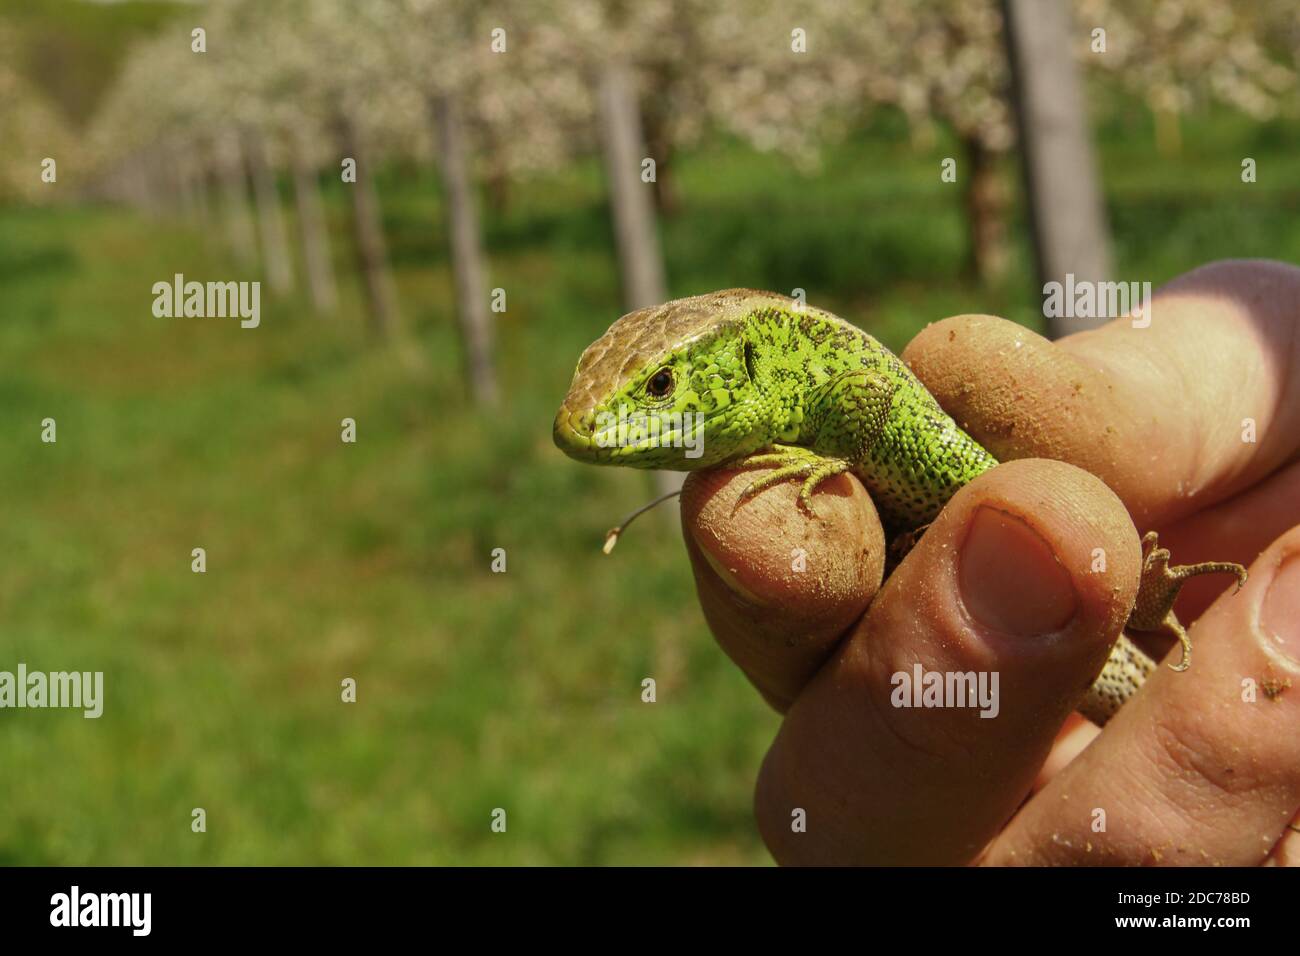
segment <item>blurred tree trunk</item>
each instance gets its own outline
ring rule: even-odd
[[[170,176],[174,185],[176,209],[181,219],[188,224],[193,223],[197,216],[194,204],[194,197],[192,185],[187,166],[183,163],[183,156],[177,151],[171,151],[166,161],[170,168]]]
[[[994,283],[1005,275],[1008,257],[1007,241],[1009,197],[997,167],[997,156],[987,148],[976,134],[967,134],[961,140],[965,162],[963,199],[964,215],[968,232],[968,257],[966,265],[967,274],[986,284]]]
[[[211,211],[207,171],[192,147],[185,152],[185,161],[189,174],[193,196],[196,221],[206,237],[207,229],[211,222]]]
[[[1176,111],[1162,108],[1153,109],[1155,137],[1157,149],[1160,155],[1167,157],[1173,157],[1179,155],[1182,149],[1181,118]]]
[[[681,205],[675,170],[672,142],[668,134],[668,118],[661,109],[652,107],[644,116],[646,154],[656,161],[656,178],[652,185],[653,197],[657,212],[670,218],[679,212]]]
[[[293,280],[287,241],[275,175],[271,167],[266,139],[261,130],[251,127],[245,130],[246,154],[254,190],[263,255],[263,264],[269,286],[276,294],[284,294],[292,290]]]
[[[205,251],[212,252],[214,238],[219,234],[219,228],[214,219],[211,196],[211,172],[196,147],[192,146],[186,148],[183,155],[191,184],[193,196],[193,211],[194,217],[192,223],[198,234],[200,242]]]
[[[485,175],[485,183],[488,201],[492,212],[498,217],[503,216],[508,212],[511,196],[510,172],[505,161],[502,157],[502,147],[499,141],[501,137],[492,129],[485,129],[482,134],[483,138],[483,154],[487,161],[487,167]]]
[[[443,186],[455,287],[456,307],[471,394],[475,402],[486,405],[495,404],[499,395],[493,360],[493,332],[488,300],[488,281],[480,227],[466,155],[467,150],[458,105],[449,94],[439,94],[430,101]]]
[[[651,189],[641,179],[641,164],[645,154],[637,102],[627,70],[611,65],[602,75],[600,89],[602,136],[616,243],[621,272],[625,307],[631,311],[659,304],[667,298],[662,256],[658,242],[654,210],[651,203]]]
[[[629,72],[620,65],[607,66],[599,79],[600,120],[616,245],[619,259],[625,309],[629,312],[660,304],[667,299],[664,264],[658,238],[651,189],[641,179],[641,164],[645,154],[638,103]],[[679,489],[685,476],[681,472],[655,472],[656,485],[661,495]]]
[[[122,171],[124,195],[135,211],[143,215],[148,214],[150,198],[149,193],[152,188],[145,170],[145,159],[133,154],[129,159],[122,161]]]
[[[365,147],[356,120],[347,114],[341,114],[337,121],[345,157],[353,159],[356,166],[356,182],[347,184],[352,197],[354,237],[359,263],[369,302],[370,329],[375,335],[382,338],[392,333],[397,323],[395,296],[383,234],[379,204]]]
[[[238,143],[234,136],[227,136],[220,139],[215,148],[217,173],[222,185],[226,237],[232,256],[244,267],[255,265],[257,258],[256,238],[248,206],[246,181]]]
[[[337,306],[337,292],[330,254],[327,229],[320,196],[318,171],[311,159],[305,131],[298,128],[292,148],[292,168],[298,225],[309,292],[314,307],[320,315],[333,313]]]
[[[499,217],[503,216],[508,213],[511,198],[510,181],[508,173],[500,168],[493,168],[488,172],[486,181],[487,191],[492,212]]]
[[[149,153],[141,161],[144,179],[149,184],[145,194],[147,202],[146,211],[152,218],[160,218],[168,212],[169,194],[169,188],[165,175],[161,175],[155,154]]]
[[[193,176],[188,156],[182,148],[170,150],[167,161],[176,186],[179,212],[188,225],[194,225],[198,220],[198,215]]]
[[[1071,51],[1072,39],[1069,8],[1066,4],[1037,2],[1033,0],[1002,0],[1017,120],[1040,289],[1049,281],[1065,282],[1065,276],[1072,273],[1077,280],[1106,281],[1110,271],[1108,233],[1095,169],[1086,112]],[[1049,330],[1054,338],[1105,320],[1052,318]]]

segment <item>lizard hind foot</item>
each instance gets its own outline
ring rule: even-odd
[[[1169,565],[1170,551],[1158,546],[1158,537],[1156,531],[1150,531],[1142,538],[1143,564],[1137,597],[1126,626],[1127,630],[1140,633],[1165,633],[1177,639],[1183,651],[1180,663],[1170,666],[1177,671],[1185,671],[1190,665],[1191,643],[1186,631],[1173,612],[1173,606],[1182,587],[1191,578],[1210,573],[1230,573],[1237,577],[1237,591],[1243,586],[1247,578],[1246,568],[1238,564],[1227,562],[1205,562],[1192,565]]]
[[[886,556],[886,577],[897,567],[916,545],[933,522],[928,522],[922,525],[900,532],[889,539]]]
[[[829,478],[849,470],[851,466],[847,460],[827,458],[800,446],[774,445],[772,451],[751,455],[738,463],[741,468],[758,467],[776,465],[776,469],[751,481],[737,499],[732,509],[733,514],[742,503],[768,488],[794,478],[803,478],[798,497],[800,506],[811,515],[815,515],[811,498],[812,493],[818,485]]]

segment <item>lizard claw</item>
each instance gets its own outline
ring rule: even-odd
[[[1169,565],[1170,553],[1167,549],[1159,547],[1157,532],[1151,531],[1142,538],[1143,566],[1135,605],[1126,624],[1126,629],[1134,632],[1165,633],[1177,639],[1182,647],[1182,660],[1171,668],[1180,672],[1189,669],[1191,656],[1191,643],[1185,629],[1174,614],[1173,606],[1182,587],[1188,580],[1201,574],[1218,573],[1231,573],[1237,577],[1237,592],[1245,584],[1247,577],[1246,569],[1238,564],[1227,562],[1204,562],[1193,565],[1173,566]]]
[[[751,481],[733,504],[732,511],[733,516],[740,504],[764,490],[793,478],[804,478],[799,491],[798,500],[800,507],[812,517],[816,515],[811,496],[816,487],[824,480],[849,470],[851,466],[847,460],[826,458],[799,446],[778,446],[776,451],[753,455],[738,463],[742,467],[777,465],[776,469]]]

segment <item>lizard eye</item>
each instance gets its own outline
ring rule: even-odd
[[[674,386],[674,380],[672,370],[666,367],[656,372],[647,383],[646,390],[649,395],[656,398],[664,398],[671,394]]]

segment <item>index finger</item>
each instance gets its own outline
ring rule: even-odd
[[[902,356],[957,422],[1000,459],[1040,456],[1071,462],[1102,478],[1123,500],[1140,528],[1164,525],[1245,490],[1296,457],[1300,444],[1300,269],[1278,262],[1241,260],[1212,263],[1169,282],[1153,296],[1146,328],[1126,318],[1053,343],[1015,324],[990,316],[959,316],[931,325],[911,342]]]
[[[885,540],[880,520],[868,494],[857,479],[845,473],[825,481],[817,490],[817,519],[806,516],[797,503],[798,484],[777,484],[737,508],[741,493],[762,471],[720,469],[690,474],[682,490],[681,507],[683,533],[694,573],[701,607],[718,643],[775,709],[783,713],[847,631],[858,620],[880,587],[885,561]]]

